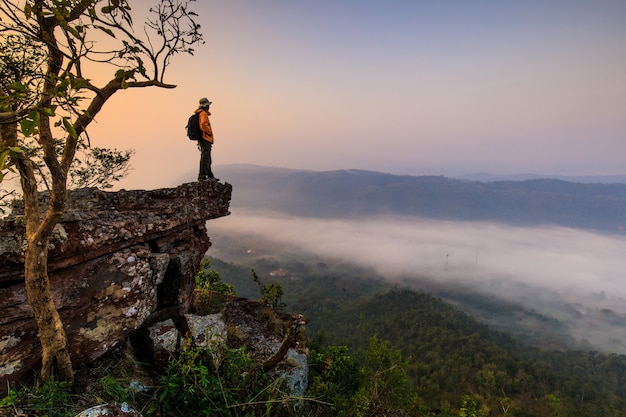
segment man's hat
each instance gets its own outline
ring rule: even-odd
[[[206,98],[201,98],[199,101],[199,108],[203,108],[211,105],[213,103]]]

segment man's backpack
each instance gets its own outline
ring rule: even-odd
[[[199,119],[199,111],[189,117],[187,126],[186,127],[188,139],[197,141],[203,139],[203,133],[200,128]]]

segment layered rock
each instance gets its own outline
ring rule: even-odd
[[[54,299],[67,333],[72,359],[76,367],[96,359],[124,340],[131,331],[140,327],[148,318],[161,310],[174,308],[181,314],[186,313],[191,303],[197,269],[210,244],[205,225],[206,221],[228,215],[232,188],[229,184],[205,181],[167,189],[105,192],[94,189],[83,189],[71,193],[69,206],[57,227],[49,248],[49,273]],[[18,380],[40,366],[40,349],[35,320],[27,302],[23,279],[23,258],[24,230],[20,207],[16,206],[12,214],[2,221],[0,232],[0,386],[6,387],[6,380]]]

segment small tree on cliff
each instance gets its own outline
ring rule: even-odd
[[[108,100],[118,91],[129,88],[150,87],[175,88],[164,82],[165,73],[173,55],[180,53],[193,53],[192,45],[203,41],[194,13],[188,9],[188,3],[177,0],[163,0],[150,10],[150,16],[141,30],[135,31],[129,0],[0,0],[0,32],[3,37],[16,36],[17,43],[41,51],[41,62],[25,82],[17,81],[7,86],[0,86],[0,172],[14,166],[19,173],[25,208],[26,243],[24,276],[28,299],[37,322],[42,349],[42,379],[56,378],[72,382],[73,374],[65,332],[53,300],[47,271],[48,245],[54,229],[66,208],[68,176],[86,129]],[[40,206],[35,164],[24,146],[24,140],[33,140],[41,150],[49,184],[49,201],[45,207]],[[111,66],[111,78],[101,83],[88,75],[88,70],[97,70],[103,66]]]

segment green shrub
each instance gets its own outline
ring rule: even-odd
[[[214,313],[219,311],[222,305],[229,296],[235,296],[234,286],[223,282],[218,272],[210,269],[210,258],[204,258],[201,263],[199,270],[195,278],[196,286],[194,293],[194,309],[197,314],[204,315]]]
[[[56,417],[68,417],[76,414],[76,410],[72,408],[75,398],[71,391],[71,386],[65,382],[57,382],[53,380],[49,380],[44,383],[35,387],[23,386],[16,390],[10,390],[8,396],[0,400],[0,416],[18,415]]]
[[[272,280],[266,285],[261,282],[258,276],[254,270],[252,270],[253,280],[258,286],[260,292],[262,296],[262,300],[272,307],[274,310],[282,312],[286,309],[286,304],[283,300],[284,292],[282,286],[278,281]]]
[[[221,278],[218,272],[210,269],[210,265],[211,261],[210,258],[204,258],[201,262],[200,267],[195,279],[197,288],[209,290],[226,295],[235,295],[234,287],[232,285],[222,282]]]
[[[161,415],[174,415],[187,416],[191,415],[206,416],[291,416],[295,401],[284,392],[284,380],[273,381],[266,375],[255,370],[253,361],[243,348],[235,349],[223,347],[221,362],[216,367],[210,351],[199,348],[188,348],[181,351],[179,356],[170,362],[161,379],[162,385],[157,396],[159,402]]]
[[[401,410],[412,415],[428,415],[420,408],[418,398],[410,384],[406,372],[407,364],[399,351],[391,348],[388,342],[380,340],[375,335],[371,337],[367,348],[352,355],[346,346],[329,346],[320,351],[312,350],[309,395],[320,399],[333,406],[322,404],[310,404],[315,416],[376,416],[393,415],[396,411]]]
[[[357,391],[360,385],[358,364],[350,355],[347,346],[330,346],[317,352],[314,347],[310,352],[310,367],[309,378],[310,382],[308,392],[309,396],[319,399],[319,401],[307,404],[307,408],[316,416],[347,416],[352,415],[351,408],[351,399]]]

